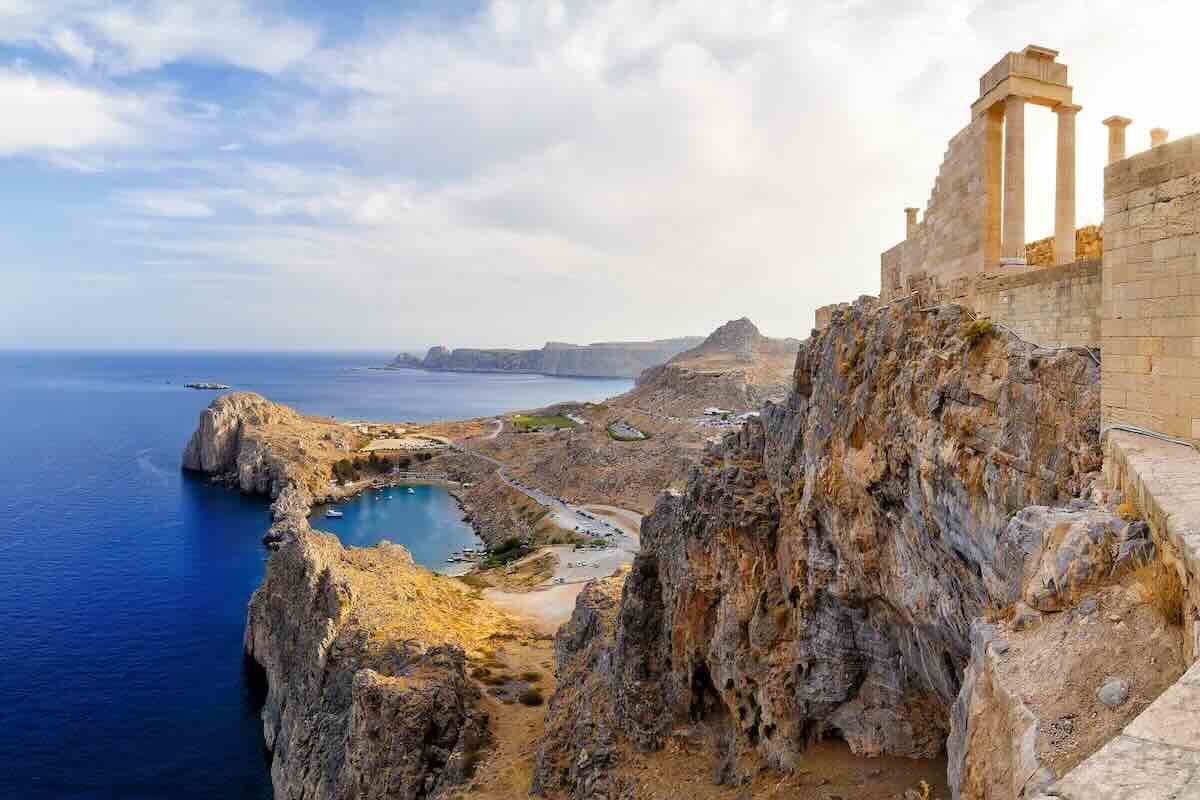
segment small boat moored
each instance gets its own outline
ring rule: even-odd
[[[343,512],[338,511],[334,509],[327,509],[324,516],[328,518],[341,518],[344,516]]]
[[[408,487],[406,491],[410,494],[415,494],[415,490],[412,487]]]

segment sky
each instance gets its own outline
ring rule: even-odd
[[[1168,127],[1173,137],[1200,132],[1196,2],[1104,0],[922,2],[918,0],[709,0],[325,2],[321,0],[0,0],[0,348],[414,350],[437,344],[490,347],[703,335],[727,320],[748,315],[769,336],[808,336],[816,307],[879,291],[879,253],[904,237],[904,206],[925,206],[949,138],[967,123],[980,76],[1006,52],[1033,43],[1059,49],[1083,110],[1078,117],[1079,224],[1100,222],[1107,115],[1131,116],[1130,151],[1147,147],[1149,127]],[[1027,116],[1027,238],[1053,233],[1054,116],[1033,106]]]

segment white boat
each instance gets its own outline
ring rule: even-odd
[[[410,494],[415,494],[415,491],[412,487],[408,487],[407,492]]]
[[[325,517],[330,518],[340,518],[344,516],[343,512],[338,511],[333,509],[328,509],[325,513]]]

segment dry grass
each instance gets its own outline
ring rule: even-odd
[[[981,318],[965,324],[960,328],[960,335],[965,340],[970,348],[974,347],[985,338],[993,334],[995,329],[993,324],[989,319]]]
[[[1131,521],[1141,518],[1138,510],[1131,500],[1126,499],[1118,506],[1116,510],[1121,519],[1127,521]]]
[[[1183,585],[1177,571],[1158,557],[1141,565],[1134,571],[1134,577],[1140,586],[1143,598],[1147,604],[1154,608],[1170,625],[1180,625],[1183,620],[1185,598]]]
[[[1015,615],[1015,604],[1010,603],[1006,606],[988,605],[983,612],[983,617],[985,621],[991,624],[1010,621]]]

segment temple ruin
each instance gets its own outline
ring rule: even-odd
[[[905,239],[881,254],[879,304],[916,294],[927,304],[960,303],[1004,326],[1026,340],[1048,347],[1079,346],[1103,351],[1103,424],[1126,424],[1200,441],[1200,267],[1197,255],[1200,232],[1200,135],[1169,141],[1166,128],[1151,128],[1148,151],[1127,155],[1128,116],[1111,115],[1102,120],[1108,131],[1108,164],[1104,168],[1104,225],[1076,229],[1076,120],[1081,107],[1074,104],[1066,67],[1055,50],[1032,45],[1006,54],[980,77],[978,97],[970,104],[970,122],[951,138],[923,214],[915,207],[905,208]],[[1046,107],[1057,117],[1054,236],[1031,243],[1025,239],[1025,116],[1028,105]],[[840,307],[837,303],[817,310],[817,327],[824,327]]]

